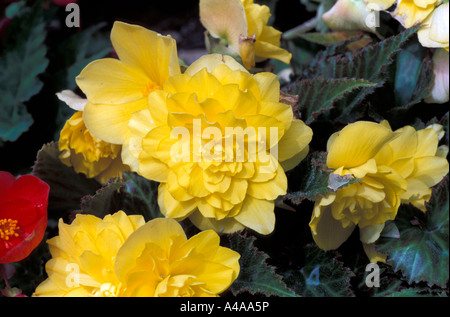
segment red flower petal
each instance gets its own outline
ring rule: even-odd
[[[7,263],[20,261],[29,255],[34,248],[36,248],[43,238],[47,225],[47,206],[48,202],[49,186],[38,178],[31,175],[20,176],[17,180],[10,174],[5,172],[0,172],[0,220],[5,219],[9,219],[17,221],[18,230],[16,229],[17,236],[9,235],[7,239],[0,237],[0,263]]]

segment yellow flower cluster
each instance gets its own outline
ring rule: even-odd
[[[274,199],[286,193],[287,185],[285,171],[295,166],[306,156],[313,131],[300,120],[294,120],[292,107],[279,102],[280,88],[276,75],[269,73],[251,74],[231,57],[217,54],[205,55],[191,65],[180,75],[174,41],[137,26],[116,22],[112,31],[113,42],[121,60],[102,59],[89,64],[76,79],[78,84],[89,100],[84,109],[83,118],[89,130],[102,140],[122,145],[122,159],[132,170],[149,179],[160,182],[158,201],[163,215],[180,220],[188,217],[201,229],[213,229],[219,232],[233,232],[248,227],[264,234],[272,232],[275,223],[274,210]],[[151,54],[162,63],[151,65],[151,69],[145,64]],[[188,155],[178,157],[177,149],[185,150]],[[214,150],[215,158],[209,158],[207,152]],[[178,140],[178,131],[184,132],[183,138]]]
[[[239,274],[239,254],[229,249],[219,246],[219,237],[214,231],[204,231],[188,239],[181,226],[175,220],[164,218],[157,218],[145,223],[143,216],[127,216],[122,210],[103,219],[90,215],[78,215],[70,225],[59,221],[59,235],[48,240],[52,259],[45,264],[48,278],[37,287],[33,296],[40,297],[46,296],[89,297],[163,297],[186,296],[216,296],[228,288]]]
[[[328,142],[327,168],[333,169],[333,173],[340,175],[351,175],[360,181],[319,198],[316,201],[310,224],[313,237],[319,247],[325,250],[336,249],[350,236],[356,226],[360,228],[360,237],[370,258],[373,262],[376,255],[370,252],[372,244],[378,239],[386,221],[394,219],[401,203],[412,203],[425,212],[424,202],[430,199],[431,187],[437,184],[448,172],[449,166],[445,157],[448,150],[438,147],[438,133],[431,127],[417,131],[409,125],[393,132],[387,122],[377,123],[361,121],[349,125],[331,136]]]
[[[66,122],[60,133],[59,146],[61,153],[59,157],[62,162],[68,166],[72,166],[77,173],[83,173],[89,178],[94,178],[98,181],[103,184],[107,183],[110,178],[118,177],[122,176],[122,172],[128,170],[128,167],[122,163],[121,156],[121,146],[105,142],[91,134],[86,127],[82,118],[82,111],[78,111],[71,116]]]

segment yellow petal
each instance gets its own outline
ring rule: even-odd
[[[185,233],[180,224],[175,220],[167,218],[155,218],[139,228],[135,232],[130,235],[118,252],[115,262],[115,272],[120,281],[126,281],[127,275],[131,268],[135,267],[137,258],[141,255],[147,243],[152,243],[158,245],[164,250],[170,249],[172,238],[174,236],[178,236],[186,240],[187,240]]]
[[[211,229],[220,234],[224,234],[236,232],[244,229],[246,227],[233,218],[225,218],[221,220],[217,220],[213,218],[207,218],[202,215],[199,211],[196,211],[189,216],[190,221],[198,228],[201,230]]]
[[[393,6],[396,1],[397,0],[365,0],[366,4],[373,10],[379,10],[377,11],[388,9],[392,6]]]
[[[188,216],[192,213],[197,206],[198,202],[194,199],[186,201],[178,201],[172,196],[168,190],[166,183],[161,183],[158,188],[158,204],[160,208],[161,213],[165,216],[171,218],[179,219],[181,220]]]
[[[128,122],[129,136],[126,140],[122,147],[122,158],[123,162],[129,166],[133,171],[137,171],[139,167],[139,156],[142,150],[142,140],[145,135],[156,126],[153,122],[150,113],[148,109],[143,109],[145,110],[138,111],[132,114]]]
[[[87,65],[76,79],[77,84],[86,95],[88,100],[93,103],[106,104],[120,104],[138,100],[147,96],[144,93],[146,86],[151,80],[142,70],[124,63],[116,59],[106,58],[94,61]]]
[[[415,1],[411,0],[399,0],[397,3],[397,7],[394,12],[390,14],[396,19],[406,28],[410,28],[416,24],[418,24],[422,22],[431,14],[435,7],[437,1],[435,1],[431,4],[425,7],[421,7],[416,5]]]
[[[241,211],[234,218],[242,224],[247,227],[254,230],[259,233],[265,235],[269,234],[273,231],[275,223],[274,202],[272,201],[257,199],[250,196],[247,196],[243,203]]]
[[[384,229],[385,223],[380,223],[382,224],[371,225],[373,226],[367,226],[363,228],[360,228],[360,240],[364,243],[368,244],[373,243],[379,238],[381,233]]]
[[[433,17],[429,33],[429,37],[436,42],[445,44],[448,48],[449,42],[449,1],[437,7],[433,13]]]
[[[278,78],[275,74],[267,72],[260,72],[253,76],[254,80],[257,82],[259,89],[261,93],[261,100],[268,101],[279,102],[280,96],[280,83]]]
[[[328,150],[327,163],[328,167],[336,169],[343,166],[347,168],[357,167],[365,163],[370,159],[373,158],[378,151],[396,136],[391,130],[377,123],[362,121],[347,125],[339,132],[333,135],[330,139],[327,146]]]
[[[388,257],[384,254],[376,251],[374,243],[369,244],[363,243],[363,248],[371,263],[377,263],[379,262],[386,263],[386,259]]]
[[[323,250],[333,250],[338,248],[346,241],[353,231],[356,226],[352,223],[345,228],[344,228],[341,222],[333,218],[330,206],[321,207],[320,202],[316,202],[312,219],[311,218],[310,226],[312,230],[314,242]]]
[[[292,54],[286,50],[280,47],[275,45],[268,42],[260,41],[256,41],[255,44],[255,55],[259,57],[266,58],[270,58],[274,59],[279,60],[286,64],[289,64],[292,57]]]
[[[278,161],[282,162],[293,157],[293,156],[302,151],[311,142],[313,133],[311,128],[307,126],[304,122],[298,119],[292,121],[290,128],[286,131],[281,139],[278,144]]]
[[[217,54],[210,54],[208,55],[204,55],[194,62],[188,67],[184,73],[191,76],[200,71],[201,69],[206,68],[208,72],[212,73],[214,69],[220,65],[224,64],[232,70],[240,70],[246,72],[248,71],[233,58],[227,55]]]
[[[286,194],[287,186],[287,179],[285,174],[281,166],[279,165],[274,178],[266,182],[249,182],[248,185],[247,194],[257,199],[271,200],[275,200],[278,196]]]
[[[154,32],[137,25],[133,25],[117,21],[114,23],[111,34],[111,40],[119,58],[121,61],[144,71],[149,78],[158,85],[162,85],[169,76],[179,74],[180,70],[177,53],[176,43],[174,39],[169,36],[163,36]]]
[[[439,142],[438,136],[436,132],[433,128],[420,129],[422,130],[417,131],[417,146],[415,156],[416,157],[434,156]]]
[[[421,181],[429,187],[433,186],[440,182],[444,176],[448,173],[449,169],[449,164],[446,158],[436,157],[423,157],[415,160],[415,171],[410,176],[410,178],[414,178]]]
[[[122,144],[125,142],[128,131],[128,122],[133,113],[145,109],[147,106],[147,99],[140,99],[127,103],[114,105],[110,104],[95,104],[88,102],[85,107],[83,113],[83,121],[90,132],[97,137],[106,142],[117,144]]]

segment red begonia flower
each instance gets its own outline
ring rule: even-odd
[[[49,186],[37,177],[30,175],[25,175],[15,179],[14,176],[7,172],[0,171],[0,263],[8,263],[20,261],[28,256],[31,252],[41,241],[44,235],[47,225],[47,209],[49,190]]]
[[[65,6],[71,3],[75,3],[78,1],[76,0],[53,0],[52,3],[58,6]]]

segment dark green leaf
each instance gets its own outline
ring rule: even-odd
[[[299,295],[303,297],[335,297],[352,296],[354,295],[350,285],[350,280],[354,275],[350,269],[346,267],[337,259],[339,255],[335,252],[331,251],[326,252],[317,247],[314,243],[305,247],[306,256],[305,257],[305,265],[299,270],[288,270],[282,274],[287,285]]]
[[[399,52],[396,65],[396,71],[394,93],[397,107],[406,108],[419,102],[429,94],[432,74],[432,63],[431,56],[426,55],[427,50],[417,41],[413,41],[404,49]]]
[[[100,188],[100,184],[93,179],[89,179],[83,174],[76,173],[73,168],[65,165],[60,161],[59,156],[60,152],[57,143],[53,142],[44,145],[38,153],[37,158],[33,167],[32,174],[38,177],[50,185],[49,202],[49,210],[68,211],[78,210],[80,207],[81,198],[87,195],[92,195]]]
[[[113,213],[119,210],[120,201],[118,195],[120,189],[122,184],[120,178],[115,178],[111,180],[101,188],[97,190],[95,194],[91,196],[89,195],[82,198],[80,206],[81,212],[94,215],[100,218],[104,218],[108,214]]]
[[[358,88],[367,87],[372,87],[376,85],[365,80],[345,78],[341,79],[335,79],[316,78],[312,79],[305,79],[295,84],[295,88],[291,87],[291,90],[294,89],[295,94],[300,95],[298,108],[306,124],[310,124],[321,113],[332,108],[336,101],[341,99],[347,94]]]
[[[15,18],[13,21],[16,26],[20,25],[19,29],[13,25],[8,29],[9,33],[14,32],[14,38],[12,42],[7,45],[0,59],[0,102],[2,109],[0,113],[0,139],[7,141],[14,141],[32,125],[33,119],[27,111],[24,103],[39,92],[43,85],[38,76],[44,72],[47,67],[49,62],[46,57],[47,49],[44,42],[46,36],[45,23],[41,10],[34,7],[34,10],[25,10],[25,13]],[[11,39],[12,35],[8,34]]]
[[[268,265],[266,262],[269,256],[263,252],[259,251],[254,245],[255,237],[242,235],[238,233],[235,233],[227,236],[229,247],[241,255],[239,262],[240,266],[240,272],[238,277],[233,283],[230,288],[231,292],[235,295],[244,292],[248,292],[252,294],[261,293],[267,296],[294,297],[297,295],[286,286],[282,280],[281,276],[276,273],[274,267]]]
[[[387,81],[389,67],[392,63],[396,55],[402,47],[417,30],[417,26],[380,42],[368,45],[364,48],[355,52],[337,53],[338,51],[333,46],[325,50],[323,54],[319,54],[312,66],[303,73],[300,79],[311,79],[321,77],[329,79],[348,78],[355,78],[362,79],[375,84],[355,91],[349,94],[340,100],[335,107],[335,115],[339,120],[347,122],[351,113],[356,106],[360,105],[367,95],[372,94],[377,87],[381,87]]]
[[[158,194],[158,183],[147,179],[133,172],[124,172],[123,175],[122,185],[120,192],[121,209],[130,214],[139,214],[143,215],[146,221],[163,216],[160,211],[157,200]]]
[[[429,284],[434,284],[444,288],[448,282],[449,274],[449,206],[448,175],[433,191],[430,201],[427,205],[427,210],[425,215],[417,209],[409,205],[400,208],[395,222],[400,232],[400,239],[381,237],[376,244],[377,251],[387,254],[387,260],[393,267],[396,271],[399,270],[403,273],[409,283],[425,281]]]
[[[124,172],[121,178],[116,178],[111,180],[101,188],[93,195],[88,195],[82,198],[80,207],[82,213],[92,214],[98,217],[102,218],[106,215],[122,210],[128,214],[138,214],[143,216],[146,221],[159,217],[164,217],[161,213],[157,203],[158,185],[156,182],[148,180],[141,176],[133,172]]]

